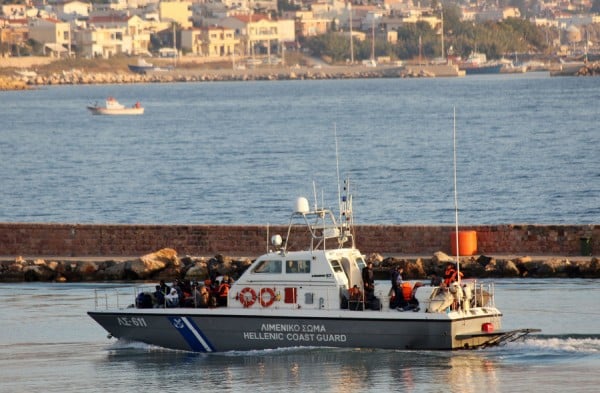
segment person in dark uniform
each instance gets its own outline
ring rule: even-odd
[[[369,262],[366,267],[363,268],[362,272],[363,286],[364,284],[365,299],[369,300],[373,299],[374,295],[374,279],[373,266],[372,262]]]
[[[396,266],[391,273],[391,282],[393,295],[393,299],[390,303],[390,308],[394,309],[399,307],[401,308],[406,307],[407,303],[404,299],[401,287],[403,282],[402,274],[404,270],[401,266]]]

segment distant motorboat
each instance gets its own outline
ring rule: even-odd
[[[33,78],[38,76],[36,75],[38,75],[36,71],[26,69],[22,69],[20,70],[16,70],[15,73],[21,77],[26,78]]]
[[[139,101],[130,107],[127,107],[121,104],[113,97],[108,97],[105,102],[106,103],[104,107],[100,106],[96,104],[92,106],[87,106],[87,108],[92,114],[97,115],[140,115],[144,113],[144,109],[141,105]]]
[[[163,67],[155,66],[154,64],[147,62],[144,58],[139,58],[136,64],[128,64],[128,68],[133,72],[141,74],[146,74],[147,72],[164,71],[170,71],[174,68],[171,66]]]
[[[508,59],[501,59],[500,62],[502,65],[501,70],[500,68],[500,73],[525,73],[527,70],[527,66],[522,64],[516,64],[512,61]]]
[[[467,75],[480,74],[494,74],[499,73],[503,67],[503,63],[497,62],[487,61],[487,56],[483,53],[478,52],[474,52],[463,62],[459,63],[459,69],[465,71]]]

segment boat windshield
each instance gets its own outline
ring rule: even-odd
[[[310,273],[310,260],[288,260],[286,263],[286,273],[294,274],[295,273]]]
[[[282,261],[280,260],[263,260],[253,269],[253,273],[281,273],[282,271]]]

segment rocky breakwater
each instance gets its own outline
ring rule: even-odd
[[[599,76],[600,74],[600,62],[596,62],[592,63],[588,63],[581,67],[575,74],[577,76]]]
[[[25,81],[18,79],[0,76],[0,91],[15,90],[23,90],[27,89],[27,84]]]
[[[331,79],[385,78],[431,77],[431,74],[398,67],[389,67],[380,69],[363,67],[327,67],[322,69],[304,68],[282,68],[247,70],[212,70],[190,69],[177,69],[170,71],[155,71],[142,74],[123,71],[109,72],[94,72],[79,70],[64,71],[59,73],[43,74],[6,78],[6,80],[24,87],[29,86],[59,85],[100,84],[160,83],[187,82],[245,81],[272,80],[308,80]]]
[[[45,259],[39,258],[27,259],[22,257],[0,261],[0,282],[87,282],[102,281],[171,280],[176,279],[202,280],[215,275],[228,275],[236,279],[252,262],[252,258],[235,258],[219,255],[212,257],[179,256],[174,249],[166,248],[137,258],[123,258],[113,259],[93,258]],[[461,257],[461,270],[465,277],[481,278],[496,277],[530,277],[534,278],[569,277],[600,278],[600,260],[595,257],[580,258],[576,260],[556,257],[524,257],[504,258],[480,255],[476,257]],[[432,274],[443,275],[446,264],[454,259],[440,251],[429,258],[384,257],[379,254],[372,254],[368,258],[374,265],[375,274],[378,279],[389,279],[389,270],[398,265],[404,267],[404,279],[428,279]]]
[[[236,259],[223,257],[219,255],[212,258],[184,256],[180,257],[174,249],[166,248],[137,258],[126,258],[104,259],[99,257],[91,258],[45,259],[39,258],[27,259],[20,256],[12,260],[0,261],[0,282],[33,282],[37,281],[48,282],[83,282],[123,280],[129,281],[142,280],[171,280],[175,278],[203,280],[213,274],[227,274],[236,277],[251,264],[251,260],[247,258]]]
[[[564,257],[533,257],[529,256],[511,257],[498,257],[480,255],[460,258],[460,269],[465,278],[505,278],[509,277],[550,278],[600,278],[600,259],[593,257],[571,259]],[[380,278],[387,278],[389,270],[396,266],[404,267],[404,279],[420,279],[427,278],[434,274],[442,277],[447,263],[454,263],[456,259],[440,251],[435,253],[431,258],[415,258],[389,257],[385,258],[377,254],[369,256],[368,260],[373,262],[375,274]]]

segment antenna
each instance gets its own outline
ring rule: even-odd
[[[453,163],[454,171],[453,169],[454,185],[454,198],[455,220],[455,240],[456,242],[457,280],[460,284],[460,268],[459,257],[460,253],[459,246],[459,234],[458,230],[459,226],[458,221],[458,203],[457,180],[457,165],[456,142],[456,109],[454,106],[453,111]]]
[[[314,208],[315,212],[318,208],[318,202],[317,198],[316,185],[314,179],[313,182],[313,187],[314,203],[315,203]]]
[[[337,133],[336,124],[334,121],[334,132],[335,146],[336,166],[337,181],[338,195],[338,203],[341,204],[341,196],[340,181],[339,160],[338,144]]]

